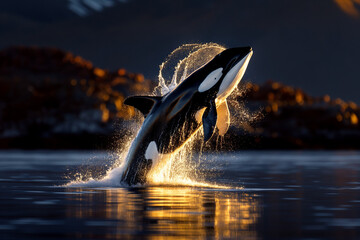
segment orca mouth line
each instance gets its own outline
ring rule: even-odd
[[[241,58],[237,56],[238,57],[234,57],[227,65],[223,71],[223,73],[226,73],[232,69],[240,60],[241,62]]]
[[[252,48],[250,47],[248,51],[248,52],[245,57],[242,57],[238,55],[233,57],[230,61],[226,66],[223,71],[223,73],[227,73],[229,71],[238,63],[248,56],[253,52]]]

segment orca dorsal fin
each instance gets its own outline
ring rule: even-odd
[[[132,96],[125,99],[124,104],[135,107],[137,109],[146,117],[151,110],[154,105],[159,101],[161,101],[162,97],[156,96]]]
[[[204,134],[204,142],[207,142],[212,136],[215,130],[215,128],[217,120],[217,111],[216,107],[215,100],[214,100],[210,102],[210,106],[207,107],[202,117]]]

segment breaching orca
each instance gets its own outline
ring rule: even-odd
[[[226,99],[236,87],[243,76],[253,52],[251,47],[241,47],[228,49],[215,56],[211,61],[197,70],[180,83],[175,89],[163,96],[133,96],[126,99],[124,103],[134,107],[141,111],[145,117],[143,124],[132,144],[126,158],[126,163],[125,170],[120,181],[130,185],[141,184],[145,184],[147,174],[152,166],[160,159],[162,154],[166,154],[171,153],[186,143],[186,142],[203,124],[204,138],[205,142],[209,140],[217,127],[220,135],[224,135],[227,131],[230,123],[229,112]]]

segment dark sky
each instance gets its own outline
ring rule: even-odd
[[[131,0],[127,1],[105,0],[13,0],[0,2],[0,48],[18,44],[25,45],[52,46],[71,51],[91,61],[97,66],[109,69],[125,68],[130,71],[142,73],[148,78],[156,79],[159,65],[173,49],[184,43],[198,43],[215,42],[229,47],[246,46],[253,46],[254,54],[245,77],[246,80],[258,83],[271,79],[302,88],[311,95],[318,96],[328,94],[334,98],[338,97],[360,103],[360,97],[358,93],[360,86],[360,19],[358,15],[359,6],[351,0],[275,0],[271,1],[259,0],[246,1],[236,0],[183,0],[179,1],[157,0]],[[69,10],[70,6],[74,7],[75,2],[78,10]],[[109,6],[100,6],[100,2],[107,3]]]

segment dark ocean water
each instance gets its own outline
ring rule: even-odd
[[[204,154],[210,172],[208,181],[225,187],[214,188],[192,187],[150,186],[131,188],[117,186],[84,184],[79,187],[69,187],[63,186],[73,180],[77,172],[82,173],[86,171],[102,173],[115,161],[112,154],[101,152],[88,153],[84,152],[52,151],[29,152],[17,151],[2,151],[0,155],[0,239],[174,239],[360,239],[360,152],[334,152],[256,151],[220,154]],[[206,166],[201,170],[206,172]]]

